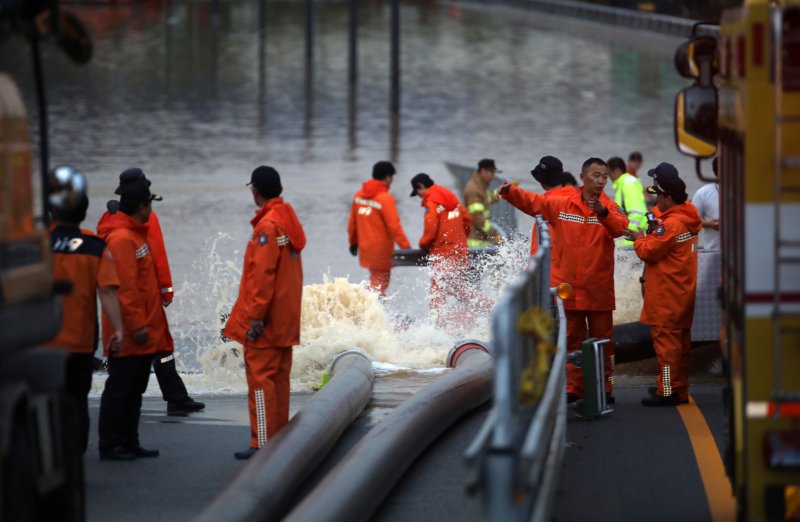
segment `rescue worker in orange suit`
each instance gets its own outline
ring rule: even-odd
[[[99,422],[99,451],[101,460],[128,460],[158,457],[159,451],[141,448],[138,427],[143,394],[147,387],[153,356],[160,351],[167,328],[167,320],[161,301],[161,294],[153,258],[147,240],[148,229],[146,225],[151,215],[151,202],[158,199],[143,182],[135,182],[122,187],[119,211],[98,227],[98,235],[105,240],[112,255],[119,280],[118,296],[123,323],[124,338],[118,348],[110,344],[114,330],[108,314],[103,313],[103,343],[108,361],[108,375],[101,399]]]
[[[687,200],[686,185],[679,177],[677,169],[669,163],[662,163],[647,173],[655,179],[655,185],[648,188],[648,192],[655,196],[658,211],[656,220],[651,223],[646,234],[636,230],[628,230],[625,235],[633,241],[637,256],[645,262],[644,281],[644,302],[640,322],[650,325],[652,337],[660,372],[657,378],[657,386],[649,390],[649,395],[641,401],[644,406],[674,406],[688,402],[689,359],[697,277],[697,236],[702,227],[702,221],[695,206]]]
[[[609,402],[613,403],[613,381],[614,347],[612,336],[613,322],[612,312],[615,308],[614,279],[614,238],[619,237],[628,226],[628,220],[623,211],[602,192],[608,180],[608,167],[602,159],[590,158],[584,162],[580,176],[583,186],[568,196],[550,197],[525,191],[506,183],[499,188],[500,195],[517,208],[530,215],[540,214],[551,224],[555,238],[553,257],[558,260],[558,272],[563,282],[569,283],[574,290],[574,297],[563,302],[567,319],[567,348],[569,353],[580,350],[587,333],[592,337],[609,339],[605,352],[605,386]],[[572,403],[584,396],[583,372],[570,361],[567,365],[567,400]],[[559,165],[552,159],[544,158],[534,170],[549,172]]]
[[[544,156],[531,172],[535,180],[539,182],[544,191],[543,196],[547,198],[560,197],[565,197],[575,194],[576,188],[568,183],[564,174],[562,162],[553,156]],[[556,244],[558,240],[557,235],[553,233],[553,224],[548,224],[551,240],[551,273],[550,284],[552,288],[564,281],[560,271],[560,259],[561,251]],[[535,255],[538,249],[538,235],[535,223],[531,235],[531,256]]]
[[[104,241],[88,231],[83,231],[78,227],[85,218],[89,203],[88,198],[83,194],[72,208],[52,208],[54,225],[51,231],[54,280],[71,282],[71,291],[62,298],[62,327],[57,336],[44,345],[48,347],[68,349],[70,353],[66,361],[65,389],[75,408],[77,424],[68,428],[74,428],[76,446],[85,452],[88,444],[89,426],[88,395],[91,388],[95,349],[98,334],[97,321],[97,296],[114,329],[108,341],[116,349],[123,338],[123,328],[117,292],[119,282],[113,261]]]
[[[204,409],[204,403],[195,400],[190,397],[183,381],[177,372],[174,354],[174,342],[167,326],[161,347],[160,352],[153,360],[153,367],[163,398],[167,403],[167,414],[171,416],[185,416],[192,412],[196,412]],[[151,212],[150,218],[146,224],[148,246],[154,261],[162,299],[162,304],[165,308],[170,305],[174,297],[170,268],[159,219],[155,212]],[[132,167],[122,172],[119,177],[119,186],[114,193],[120,194],[123,186],[134,182],[143,182],[148,188],[152,185],[140,168]],[[119,200],[110,200],[107,204],[107,210],[101,218],[98,224],[98,228],[119,210]]]
[[[430,308],[440,312],[449,295],[463,303],[482,304],[482,299],[469,286],[466,272],[470,266],[467,239],[472,226],[472,218],[454,194],[443,186],[435,184],[427,174],[419,173],[411,179],[412,188],[411,197],[419,195],[422,199],[421,205],[425,210],[423,234],[419,241],[419,246],[429,251],[429,261],[432,268],[432,276],[430,290]]]
[[[401,225],[394,198],[388,191],[391,185],[396,172],[394,166],[389,161],[379,161],[373,166],[371,179],[364,183],[361,190],[355,193],[352,203],[348,226],[349,248],[353,256],[359,255],[360,266],[368,269],[370,273],[370,288],[381,296],[385,295],[390,282],[393,248],[395,243],[403,250],[411,247]]]
[[[279,173],[270,166],[259,166],[251,174],[250,186],[254,202],[259,207],[252,221],[253,234],[246,248],[238,297],[225,327],[223,335],[243,345],[248,394],[251,431],[250,447],[234,454],[237,459],[248,459],[271,439],[289,422],[290,376],[293,346],[300,345],[300,322],[303,276],[301,253],[306,244],[304,230],[292,207],[281,198],[282,187]]]

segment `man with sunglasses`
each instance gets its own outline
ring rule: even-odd
[[[648,175],[654,178],[654,186],[648,187],[647,192],[656,198],[655,217],[646,233],[629,229],[625,231],[626,237],[633,242],[637,256],[645,262],[644,281],[644,302],[640,322],[649,325],[660,370],[657,379],[657,386],[649,389],[649,394],[641,401],[644,406],[674,406],[688,402],[688,376],[691,333],[695,301],[697,273],[697,235],[701,228],[701,220],[695,206],[687,200],[686,185],[679,177],[677,169],[669,163],[660,163],[656,168],[649,171]]]

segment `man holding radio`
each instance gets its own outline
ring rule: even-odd
[[[644,303],[640,321],[651,326],[651,334],[660,370],[657,379],[657,386],[641,401],[644,406],[674,406],[688,402],[688,378],[690,343],[696,291],[697,261],[697,235],[701,228],[701,221],[695,206],[687,200],[686,185],[679,177],[677,169],[669,163],[661,163],[656,168],[649,171],[648,175],[654,178],[654,184],[646,190],[656,198],[656,209],[648,215],[648,229],[646,233],[627,229],[624,235],[633,242],[637,256],[645,262],[644,283]]]

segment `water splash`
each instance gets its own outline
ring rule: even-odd
[[[401,373],[434,371],[443,369],[448,351],[458,340],[470,338],[491,341],[489,310],[479,311],[450,297],[438,315],[430,313],[428,305],[431,268],[421,267],[395,270],[408,270],[403,286],[383,299],[368,290],[366,281],[352,282],[348,277],[325,275],[321,284],[304,285],[301,314],[301,345],[294,348],[291,384],[294,391],[314,389],[334,356],[344,350],[359,349],[370,357],[378,373]],[[241,255],[229,234],[220,234],[206,244],[207,255],[196,260],[188,277],[179,287],[175,305],[168,310],[172,334],[175,339],[178,369],[192,395],[218,395],[243,394],[247,392],[241,344],[222,338],[221,330],[236,298],[241,274]],[[464,274],[465,282],[490,303],[495,303],[508,285],[516,280],[527,262],[529,249],[527,239],[503,243],[496,255],[482,258],[474,264],[472,273]],[[642,305],[638,281],[642,264],[632,251],[618,251],[616,270],[617,308],[614,319],[617,323],[637,320]],[[160,396],[156,379],[151,379],[146,395]],[[93,395],[102,391],[104,376],[96,374]]]

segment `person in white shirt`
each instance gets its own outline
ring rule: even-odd
[[[702,221],[702,228],[699,235],[700,248],[711,250],[718,250],[721,248],[719,226],[720,228],[719,215],[719,193],[718,182],[706,184],[697,190],[691,201],[696,206]],[[718,176],[718,158],[715,157],[712,163],[712,166],[715,177]]]

